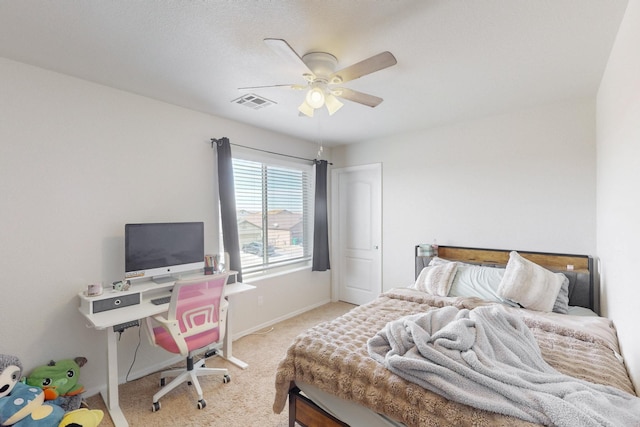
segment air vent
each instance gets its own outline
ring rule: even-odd
[[[232,102],[237,104],[246,106],[255,110],[261,109],[268,106],[277,104],[275,102],[267,99],[254,94],[248,94],[243,96],[232,101]]]

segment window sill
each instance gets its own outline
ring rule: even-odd
[[[281,277],[290,274],[311,269],[311,265],[310,261],[306,261],[299,264],[295,265],[284,266],[280,268],[276,268],[265,272],[243,273],[243,283],[251,284],[253,282],[277,277]]]

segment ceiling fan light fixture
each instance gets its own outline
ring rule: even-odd
[[[325,101],[325,94],[321,87],[316,86],[311,88],[308,92],[306,96],[306,103],[311,107],[315,109],[320,108],[324,105]]]
[[[300,112],[308,117],[313,117],[314,113],[314,108],[308,104],[306,100],[299,106],[298,110],[300,111]]]
[[[326,106],[330,116],[331,115],[332,115],[340,109],[344,104],[337,99],[334,95],[330,94],[328,94],[325,99]]]

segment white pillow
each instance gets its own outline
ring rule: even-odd
[[[436,296],[447,296],[448,293],[456,273],[458,265],[457,263],[446,263],[435,266],[430,266],[423,268],[416,281],[413,288]]]
[[[566,276],[561,273],[554,273],[520,256],[516,251],[512,251],[503,276],[502,280],[498,289],[498,295],[501,297],[519,304],[525,308],[540,311],[551,312],[562,285]]]
[[[458,261],[453,261],[438,257],[439,256],[434,256],[430,261],[428,265],[429,266],[435,266],[444,264],[449,263],[456,263],[461,266],[464,265],[474,265],[472,264],[465,263]]]
[[[429,266],[434,266],[441,265],[453,262],[453,261],[448,260],[441,258],[437,256],[433,256],[428,265]]]
[[[449,292],[449,296],[462,297],[475,297],[487,301],[504,302],[497,294],[497,290],[504,274],[505,269],[492,267],[469,265],[460,265],[457,272]]]

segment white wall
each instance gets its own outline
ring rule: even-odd
[[[640,194],[637,189],[640,178],[640,0],[630,0],[600,86],[597,101],[597,245],[602,264],[602,301],[604,314],[612,319],[616,325],[620,342],[627,366],[637,390],[640,390],[640,341],[638,337],[638,326],[640,322],[640,311],[637,306],[640,301],[640,287],[638,283],[637,263],[638,243],[640,236]]]
[[[404,134],[356,145],[333,148],[332,156],[335,167],[381,162],[383,179],[383,286],[384,290],[414,282],[413,252],[415,244],[432,242],[435,237],[439,244],[493,248],[509,248],[595,255],[595,106],[592,100],[553,105],[424,131]]]
[[[228,136],[232,143],[264,148],[302,157],[315,158],[317,145],[258,129],[0,58],[0,236],[0,353],[18,355],[27,370],[53,359],[87,356],[89,362],[81,371],[81,383],[94,392],[105,383],[106,336],[104,332],[87,328],[78,310],[77,293],[94,281],[109,283],[122,278],[124,267],[124,224],[130,222],[165,221],[205,221],[206,252],[218,252],[217,183],[213,150],[207,142],[213,137]],[[331,295],[329,274],[304,271],[257,283],[260,291],[237,298],[233,308],[236,336],[288,315],[327,302]],[[131,377],[169,359],[165,351],[150,348],[144,334]],[[134,328],[124,333],[120,345],[120,376],[125,375],[133,359],[138,336]],[[257,307],[257,295],[263,296],[264,306]]]

